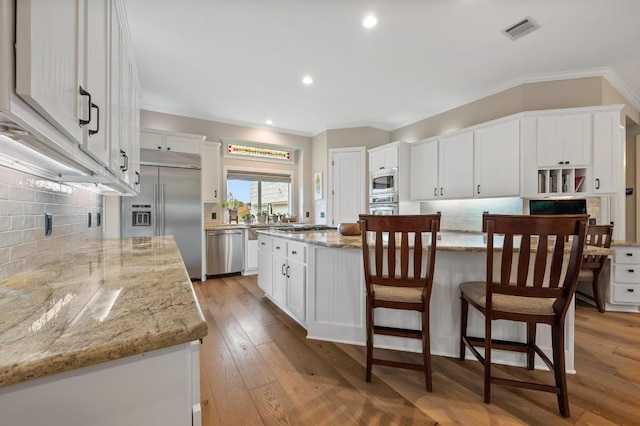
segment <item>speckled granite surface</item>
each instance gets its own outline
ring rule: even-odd
[[[329,231],[295,232],[278,231],[274,230],[259,230],[258,233],[322,246],[338,248],[361,248],[361,236],[343,236],[337,231],[333,230]],[[468,232],[443,231],[438,233],[437,249],[444,251],[475,252],[486,252],[486,240],[484,234],[480,233]],[[586,246],[583,254],[606,255],[613,255],[613,250],[603,248]]]
[[[204,337],[207,333],[207,326],[173,237],[106,239],[78,248],[76,252],[30,271],[0,281],[0,386],[11,384],[191,341]]]

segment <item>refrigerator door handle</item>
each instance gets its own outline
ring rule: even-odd
[[[155,212],[154,225],[155,230],[154,235],[158,235],[159,225],[159,216],[158,195],[158,188],[159,184],[155,183],[154,182],[153,199],[153,204]]]
[[[165,235],[165,184],[161,184],[160,187],[161,188],[160,193],[160,200],[161,218],[162,222],[161,223],[161,227],[159,235]]]

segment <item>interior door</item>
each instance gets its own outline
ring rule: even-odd
[[[360,213],[367,213],[366,197],[365,155],[365,147],[358,147],[356,148],[332,149],[330,151],[331,170],[330,175],[329,198],[331,201],[331,216],[330,221],[331,225],[336,226],[341,223],[357,222]]]

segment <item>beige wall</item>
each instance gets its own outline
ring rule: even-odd
[[[265,129],[260,129],[173,115],[150,111],[141,111],[141,127],[146,128],[203,135],[210,141],[220,141],[224,139],[231,139],[249,141],[282,146],[296,149],[295,164],[291,165],[269,162],[231,159],[221,156],[221,168],[220,175],[222,180],[222,171],[223,167],[243,166],[264,169],[274,169],[291,171],[294,175],[294,205],[293,212],[303,219],[307,211],[313,214],[313,206],[311,154],[311,137],[288,134]],[[217,221],[220,222],[223,216],[220,204],[206,204],[204,213],[206,218],[210,218],[212,211],[217,213]],[[227,189],[221,186],[221,191],[224,197]]]
[[[314,174],[318,172],[322,173],[323,182],[322,199],[318,200],[314,200],[313,216],[311,222],[325,224],[327,223],[328,187],[327,183],[328,181],[328,149],[327,132],[323,132],[312,139],[312,150],[311,154],[312,158],[312,173]]]

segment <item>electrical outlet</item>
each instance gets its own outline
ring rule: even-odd
[[[45,236],[50,236],[52,233],[52,214],[48,213],[45,213]]]
[[[217,214],[216,212],[212,212],[211,215],[211,219],[214,220],[217,218]]]
[[[90,211],[88,214],[88,227],[91,228],[92,226],[92,215]]]
[[[309,218],[310,216],[310,212],[307,211],[305,216],[307,217],[305,218]]]
[[[596,219],[594,218],[589,218],[588,220],[588,224],[591,225],[596,225]]]
[[[325,212],[320,212],[320,218],[325,218]]]

